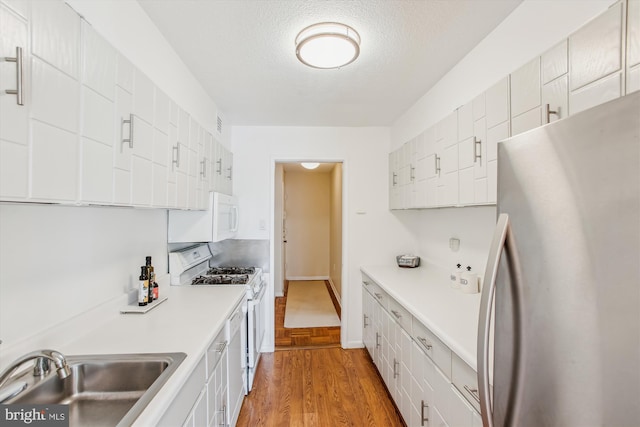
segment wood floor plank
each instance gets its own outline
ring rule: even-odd
[[[344,349],[334,348],[309,349],[281,351],[263,354],[257,370],[253,391],[244,400],[237,425],[241,427],[248,426],[308,426],[312,427],[339,426],[399,427],[404,425],[375,368],[365,349]]]

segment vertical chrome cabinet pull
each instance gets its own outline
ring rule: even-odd
[[[437,155],[435,155],[435,174],[440,175],[441,169],[440,162],[441,164],[441,157],[440,157]]]
[[[367,321],[368,319],[368,317],[365,313],[363,316],[363,322],[364,328],[368,327],[369,325]]]
[[[122,119],[122,126],[124,126],[124,124],[129,124],[129,138],[125,139],[123,137],[122,142],[123,143],[129,143],[129,147],[133,150],[134,142],[134,137],[133,139],[134,131],[134,114],[130,114],[128,120],[124,119]]]
[[[429,406],[422,400],[421,403],[421,426],[425,426],[425,422],[428,422],[430,418],[426,417],[425,416],[425,407],[427,410]]]
[[[178,169],[180,166],[180,148],[179,150],[180,143],[178,142],[174,148],[173,146],[173,155],[172,164],[175,164]]]
[[[481,160],[482,158],[481,147],[482,149],[482,141],[477,139],[476,137],[473,138],[474,152],[474,162],[475,164],[477,160]]]
[[[9,89],[5,90],[6,94],[12,95],[16,95],[16,101],[17,105],[24,106],[23,97],[23,52],[22,47],[16,47],[16,57],[6,57],[4,58],[6,62],[16,62],[16,89]]]
[[[393,377],[394,379],[398,377],[399,375],[399,373],[397,371],[396,366],[400,364],[399,363],[394,357],[393,364]]]
[[[509,276],[513,285],[514,343],[513,355],[514,359],[512,386],[512,391],[507,404],[510,408],[506,413],[510,414],[511,419],[505,421],[506,425],[512,425],[517,418],[518,404],[520,398],[522,381],[522,347],[521,342],[523,333],[521,320],[522,312],[522,303],[520,295],[521,272],[513,235],[510,231],[509,218],[507,214],[500,214],[496,227],[491,245],[484,277],[479,316],[477,350],[479,397],[483,426],[488,427],[494,427],[489,379],[489,343],[492,307],[495,293],[498,268],[503,251],[507,254],[507,262],[510,272]]]
[[[226,169],[230,172],[229,173],[227,177],[228,180],[231,180],[232,178],[232,166],[230,166],[230,167]]]
[[[547,124],[551,122],[550,119],[550,117],[552,114],[558,116],[556,117],[560,118],[559,111],[559,109],[554,111],[555,110],[550,110],[550,104],[545,104],[544,110],[545,112],[545,117],[546,119],[545,124]]]
[[[216,172],[219,175],[223,174],[222,173],[222,160],[220,157],[216,162],[217,166],[218,164]]]
[[[376,348],[380,348],[380,345],[379,340],[380,336],[378,332],[376,332]]]
[[[411,164],[410,167],[410,181],[414,181],[415,179],[415,166],[414,168]]]
[[[200,162],[201,166],[201,170],[200,175],[202,178],[206,178],[206,162],[204,159]]]
[[[397,174],[394,172],[393,171],[392,178],[392,185],[395,186],[397,185]]]
[[[381,300],[382,298],[382,294],[378,293],[374,293],[374,294],[378,300]]]

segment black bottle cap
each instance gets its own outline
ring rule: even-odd
[[[151,256],[147,256],[146,259],[146,266],[150,266],[151,265],[151,261],[152,257]]]

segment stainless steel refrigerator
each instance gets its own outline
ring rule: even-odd
[[[489,255],[482,291],[478,340],[478,380],[484,426],[564,426],[571,427],[604,426],[611,427],[640,426],[640,92],[632,94],[498,143],[498,220]],[[489,368],[491,349],[493,353],[493,374],[491,379]]]

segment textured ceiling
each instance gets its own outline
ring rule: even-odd
[[[382,126],[391,124],[504,19],[523,0],[137,0],[225,115],[227,122],[233,125],[294,126]],[[340,70],[318,70],[304,66],[296,59],[294,41],[298,32],[306,26],[320,21],[338,21],[354,27],[362,37],[360,58]]]

